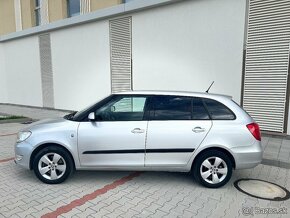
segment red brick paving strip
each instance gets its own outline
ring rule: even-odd
[[[104,194],[109,191],[116,188],[117,187],[124,184],[129,181],[135,178],[136,177],[140,176],[141,172],[135,172],[133,173],[132,173],[127,176],[115,181],[112,183],[107,185],[102,188],[95,191],[82,197],[79,199],[77,199],[66,205],[60,207],[54,211],[50,213],[48,213],[42,216],[42,218],[55,218],[58,216],[68,212],[72,210],[72,209],[82,205],[89,201],[94,199],[99,196]]]
[[[9,161],[14,160],[14,156],[13,158],[9,158],[0,160],[0,163],[8,162]]]

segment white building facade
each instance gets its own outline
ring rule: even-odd
[[[237,103],[242,104],[249,113],[260,123],[262,130],[280,134],[290,134],[288,110],[289,110],[288,80],[289,62],[290,22],[287,14],[290,14],[290,1],[249,0],[136,0],[109,8],[2,36],[0,40],[0,103],[4,103],[61,109],[78,110],[116,91],[129,90],[162,90],[205,91],[214,80],[215,82],[210,92],[230,95]],[[260,20],[270,19],[266,27]]]

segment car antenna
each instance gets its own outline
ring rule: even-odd
[[[214,83],[214,80],[206,91],[207,94]]]

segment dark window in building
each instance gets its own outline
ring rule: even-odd
[[[80,0],[67,0],[67,11],[68,17],[71,17],[76,16],[80,14]]]
[[[195,120],[209,120],[210,118],[208,113],[204,106],[204,105],[201,98],[194,98],[193,101],[193,112],[192,119]]]
[[[40,8],[41,6],[40,1],[42,0],[35,0],[35,22],[36,26],[42,25],[41,24],[41,17]]]
[[[151,119],[154,120],[191,120],[192,112],[191,108],[192,104],[192,98],[188,97],[176,96],[155,96],[157,97],[153,97],[152,102],[153,109],[151,113]]]
[[[235,119],[235,116],[231,110],[229,109],[224,105],[214,100],[210,99],[204,99],[204,103],[205,103],[208,110],[212,119],[215,120],[231,120]]]

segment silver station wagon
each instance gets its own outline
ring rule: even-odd
[[[44,183],[55,184],[65,181],[74,170],[118,170],[191,172],[196,181],[207,187],[214,188],[220,187],[227,183],[231,177],[233,169],[253,168],[261,162],[262,158],[261,137],[259,127],[249,115],[228,96],[204,93],[155,91],[133,91],[114,94],[81,111],[72,113],[61,118],[38,121],[19,132],[17,142],[15,146],[15,163],[29,169],[34,170],[36,176]]]

